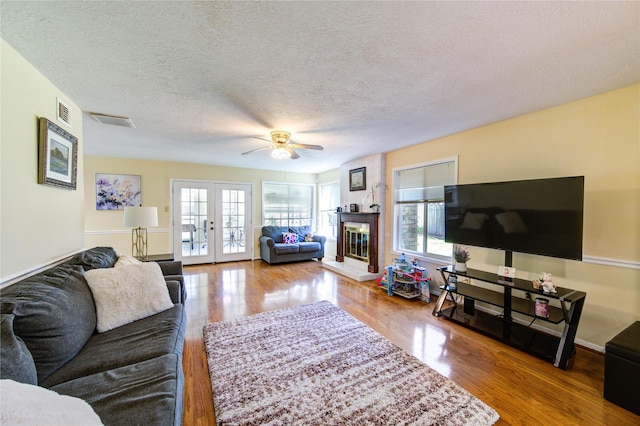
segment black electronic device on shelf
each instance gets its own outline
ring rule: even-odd
[[[445,241],[450,243],[505,250],[509,260],[512,252],[524,253],[575,260],[582,260],[584,185],[584,176],[470,184],[445,186]],[[511,266],[507,260],[507,266]]]

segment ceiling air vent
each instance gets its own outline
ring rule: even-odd
[[[71,126],[71,111],[69,107],[61,100],[57,98],[57,120],[69,126]]]
[[[119,126],[135,128],[134,124],[129,117],[125,117],[96,113],[89,113],[95,120],[103,124],[106,124]]]

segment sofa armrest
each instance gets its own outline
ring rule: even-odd
[[[183,304],[184,300],[182,299],[181,284],[179,281],[171,280],[167,280],[166,283],[171,299],[174,304],[177,303]]]
[[[179,276],[183,275],[183,267],[181,261],[159,261],[157,262],[161,269],[164,276],[171,276],[169,275]]]
[[[179,294],[178,303],[185,303],[187,296],[183,273],[183,266],[181,261],[159,261],[157,262],[160,267],[166,282],[173,281],[178,282],[179,286],[178,290]]]
[[[271,237],[265,236],[260,236],[259,238],[260,244],[265,244],[269,247],[272,248],[275,246],[275,242]]]
[[[326,237],[324,236],[316,235],[315,234],[313,238],[315,242],[319,242],[323,247],[326,241]]]

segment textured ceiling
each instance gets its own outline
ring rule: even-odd
[[[344,162],[373,153],[384,152],[640,82],[640,2],[132,2],[0,2],[1,37],[84,110],[131,117],[136,129],[101,124],[84,116],[84,149],[87,154],[164,160],[316,173],[339,167]],[[325,151],[299,150],[300,160],[273,160],[265,150],[242,157],[242,153],[268,144],[253,137],[267,137],[274,128],[290,131],[295,142],[324,145]]]

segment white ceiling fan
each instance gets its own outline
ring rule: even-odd
[[[266,141],[271,143],[271,145],[265,147],[259,148],[242,153],[244,155],[263,150],[272,149],[271,157],[278,159],[297,159],[301,157],[293,148],[320,150],[325,149],[319,145],[293,143],[290,140],[290,132],[279,130],[275,130],[271,132],[272,140],[256,137],[254,138]]]

